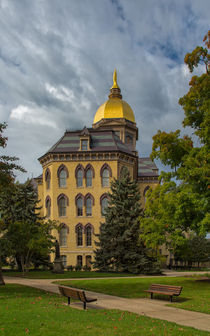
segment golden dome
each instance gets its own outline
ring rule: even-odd
[[[117,83],[117,75],[116,70],[114,70],[113,79],[113,85],[110,91],[109,99],[99,107],[95,115],[93,124],[97,123],[98,122],[103,119],[123,118],[135,123],[135,119],[133,111],[128,103],[123,100],[122,101],[122,97],[120,89]]]

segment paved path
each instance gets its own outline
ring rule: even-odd
[[[168,302],[161,300],[152,300],[148,298],[133,299],[129,299],[103,294],[86,291],[90,296],[97,297],[98,301],[93,304],[89,304],[89,308],[100,309],[115,309],[124,310],[149,317],[156,318],[169,321],[174,322],[181,325],[193,327],[197,329],[208,331],[210,332],[210,315],[197,312],[194,312],[176,308],[165,306]],[[37,288],[51,292],[58,293],[58,286],[52,283],[53,281],[57,281],[57,279],[27,279],[19,278],[5,277],[5,283],[16,283]],[[80,308],[82,307],[80,302],[76,302],[71,305],[75,308]],[[187,275],[188,272],[180,274],[180,272],[177,272],[177,276]],[[170,276],[176,276],[175,272],[170,272]],[[193,274],[190,271],[189,274]],[[64,280],[69,280],[67,279],[61,279]],[[80,278],[79,280],[84,280]]]

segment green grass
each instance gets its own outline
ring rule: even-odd
[[[80,278],[91,278],[112,277],[126,277],[133,276],[133,274],[127,273],[106,273],[98,272],[90,271],[92,272],[84,271],[76,271],[78,272],[72,271],[66,271],[62,274],[57,274],[53,273],[50,271],[30,271],[28,272],[23,276],[22,272],[12,271],[3,271],[3,276],[21,277],[35,279],[59,279]]]
[[[156,335],[160,336],[164,335],[177,336],[182,335],[197,336],[208,335],[208,332],[198,330],[193,328],[181,326],[174,323],[164,321],[146,317],[127,312],[112,310],[100,310],[88,309],[87,311],[74,309],[63,304],[65,300],[63,297],[32,288],[19,285],[11,285],[0,286],[0,336],[21,336],[25,335],[40,336],[91,336],[89,335],[104,336],[121,335],[125,336]]]
[[[182,308],[188,310],[196,311],[210,314],[210,282],[198,282],[195,278],[185,277],[154,277],[152,278],[146,278],[124,279],[107,279],[93,280],[67,281],[60,281],[59,283],[70,286],[85,289],[92,291],[113,295],[129,298],[135,298],[150,297],[149,294],[144,292],[143,289],[148,289],[150,284],[156,283],[181,286],[183,287],[181,295],[178,297],[173,297],[174,303],[170,304],[170,305],[178,308]],[[154,294],[155,298],[160,298],[164,300],[169,300],[169,296],[161,296],[155,295]]]

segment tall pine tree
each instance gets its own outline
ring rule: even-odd
[[[37,206],[38,202],[37,195],[29,180],[24,184],[16,184],[11,187],[6,188],[0,192],[0,211],[2,217],[0,223],[1,234],[0,241],[7,241],[10,245],[10,250],[6,256],[13,256],[16,260],[23,273],[30,265],[34,255],[47,258],[54,246],[54,238],[51,234],[51,230],[56,227],[56,223],[50,220],[46,221],[39,213],[40,207]]]
[[[154,271],[157,266],[153,259],[148,256],[145,248],[140,238],[140,225],[139,220],[142,215],[142,211],[140,201],[140,195],[138,185],[134,179],[132,182],[128,169],[124,168],[121,178],[118,180],[115,179],[111,184],[111,193],[109,193],[109,198],[108,205],[105,216],[105,223],[101,224],[99,235],[96,235],[99,240],[96,244],[95,257],[94,267],[100,270],[107,271],[128,272],[135,273],[150,272]]]

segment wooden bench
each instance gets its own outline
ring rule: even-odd
[[[61,294],[62,295],[68,298],[68,305],[70,305],[70,301],[71,297],[73,299],[79,300],[83,302],[83,306],[85,310],[86,308],[86,303],[88,303],[93,302],[98,300],[95,298],[86,297],[85,292],[81,290],[70,288],[68,287],[58,286],[59,290]]]
[[[170,300],[172,303],[172,297],[175,296],[179,296],[181,294],[182,288],[181,286],[174,286],[166,285],[156,284],[152,284],[148,290],[143,290],[146,292],[152,293],[151,294],[151,299],[153,299],[153,293],[157,294],[168,295],[170,296]]]

